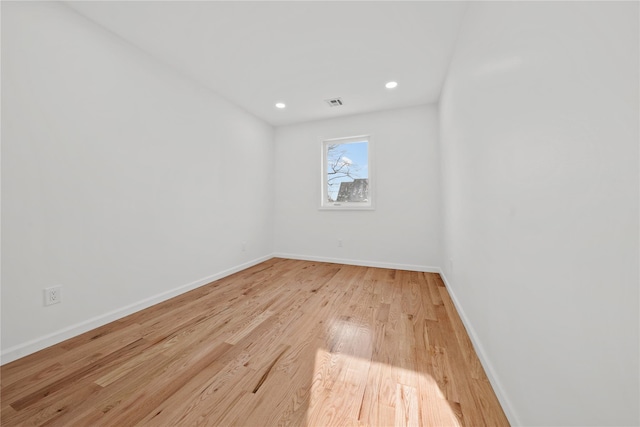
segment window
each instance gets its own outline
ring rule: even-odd
[[[373,192],[370,167],[371,163],[371,140],[370,136],[353,137],[323,140],[322,145],[322,181],[321,208],[328,209],[373,209],[372,196]]]

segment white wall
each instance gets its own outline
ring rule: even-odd
[[[196,84],[185,79],[59,3],[2,2],[2,349],[4,362],[194,286],[212,277],[272,253],[273,128]],[[42,288],[63,284],[63,303],[43,308]],[[246,252],[241,251],[242,240],[247,242]]]
[[[344,262],[374,265],[403,265],[416,268],[437,267],[440,263],[439,230],[440,226],[438,153],[437,148],[437,111],[435,106],[422,106],[279,127],[276,130],[275,156],[275,253],[310,259],[332,259]],[[319,210],[321,167],[321,139],[365,135],[373,135],[375,211],[335,211]],[[337,240],[343,240],[343,247],[338,247]]]
[[[639,397],[638,390],[639,259],[638,2],[480,2],[470,4],[441,100],[442,164],[443,169],[445,273],[447,278],[498,385],[504,402],[507,394],[512,421],[528,425],[639,425]]]

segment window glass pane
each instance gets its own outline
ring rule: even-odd
[[[343,143],[326,143],[326,203],[370,203],[368,156],[369,142],[362,141]]]

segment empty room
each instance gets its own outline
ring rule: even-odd
[[[640,426],[640,3],[636,1],[406,1],[1,1],[1,247],[0,424],[63,426]]]

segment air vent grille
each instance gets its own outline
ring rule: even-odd
[[[324,101],[331,107],[335,107],[343,105],[343,102],[341,98],[335,98],[331,99],[328,99]]]

